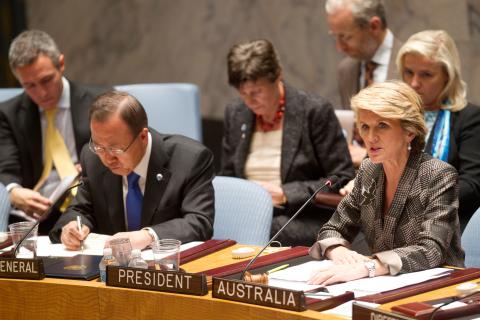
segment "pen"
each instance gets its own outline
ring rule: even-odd
[[[81,217],[79,214],[77,217],[77,221],[78,231],[81,235],[82,230],[82,226]],[[81,250],[83,254],[84,248],[84,244],[82,239],[81,242]]]
[[[283,264],[285,265],[281,265],[277,267],[267,271],[266,273],[269,275],[270,274],[284,269],[288,267],[290,265],[288,264]]]

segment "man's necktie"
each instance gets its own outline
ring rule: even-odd
[[[143,200],[143,196],[138,183],[140,176],[132,171],[127,177],[128,185],[128,189],[126,197],[126,206],[128,226],[128,231],[135,231],[140,229],[141,223],[141,216]]]
[[[373,78],[375,68],[379,65],[378,64],[372,61],[369,61],[365,63],[364,86],[364,88],[368,87],[370,85],[374,82],[374,76]]]
[[[62,136],[55,125],[55,116],[58,109],[54,108],[45,111],[45,114],[47,122],[44,144],[44,167],[40,178],[33,190],[39,190],[47,179],[52,169],[52,165],[54,165],[61,179],[62,179],[70,175],[77,175],[77,171]]]

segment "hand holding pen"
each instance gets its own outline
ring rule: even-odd
[[[80,234],[81,236],[82,232],[82,224],[81,217],[79,214],[77,217],[77,221],[78,231]],[[80,247],[83,254],[84,248],[84,240],[80,240]]]

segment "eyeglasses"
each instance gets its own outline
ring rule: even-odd
[[[329,31],[329,35],[337,41],[343,43],[347,43],[351,41],[359,31],[359,28],[355,28],[351,30],[347,33],[341,33],[337,34],[332,32],[333,31]]]
[[[102,154],[107,153],[114,156],[120,156],[124,154],[131,146],[139,135],[140,134],[139,132],[125,148],[107,147],[100,146],[98,145],[90,138],[89,144],[89,148],[93,153],[98,154]]]

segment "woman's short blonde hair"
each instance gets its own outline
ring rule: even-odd
[[[351,106],[357,119],[358,109],[370,111],[383,118],[400,120],[400,124],[403,129],[416,135],[411,144],[412,151],[423,151],[425,144],[425,137],[427,131],[424,120],[422,104],[420,96],[408,85],[400,81],[394,80],[381,83],[375,83],[362,90],[351,99]]]
[[[403,75],[404,67],[404,57],[408,54],[415,54],[423,56],[442,65],[444,71],[448,77],[448,81],[438,98],[443,110],[449,108],[454,112],[461,110],[467,105],[466,96],[466,85],[461,76],[461,66],[460,57],[455,43],[448,33],[442,30],[425,30],[412,35],[403,45],[398,53],[396,61],[399,73]]]

